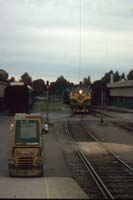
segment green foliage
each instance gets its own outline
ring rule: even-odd
[[[53,112],[54,111],[59,112],[60,111],[69,110],[69,108],[65,105],[61,103],[57,102],[50,102],[49,100],[48,104],[48,108],[49,112]],[[46,113],[47,106],[46,105],[46,101],[35,101],[33,106],[32,109],[33,114],[34,113],[38,112],[42,112]]]
[[[125,75],[125,73],[122,73],[121,78],[122,79],[126,80]]]
[[[34,90],[35,95],[38,96],[42,96],[44,93],[45,86],[45,82],[41,79],[36,79],[38,80],[34,80],[32,83],[32,86]]]
[[[11,82],[15,82],[15,77],[12,77],[7,81]]]
[[[90,86],[91,84],[91,80],[89,75],[86,79],[86,76],[83,80],[83,85],[86,86]]]
[[[133,70],[132,70],[128,73],[127,78],[129,80],[133,80]]]
[[[0,81],[4,81],[7,82],[8,76],[8,74],[5,70],[1,69],[0,70]]]
[[[67,88],[71,88],[74,84],[69,82],[70,81],[68,81],[62,76],[61,76],[57,78],[56,82],[52,82],[50,85],[49,90],[49,92],[52,96],[52,94],[56,95],[59,99],[62,99],[65,91]]]
[[[122,76],[120,76],[118,71],[116,71],[113,75],[113,81],[115,82],[120,81],[121,77]]]
[[[101,80],[105,83],[108,84],[106,83],[110,83],[110,81],[111,73],[113,76],[113,81],[116,82],[121,80],[122,78],[123,76],[124,78],[124,73],[120,76],[118,71],[117,70],[114,74],[113,71],[113,70],[108,71],[110,72],[105,73],[104,78],[103,76]]]
[[[110,71],[106,73],[105,73],[104,77],[101,78],[101,80],[105,83],[109,83],[110,81],[110,77],[112,73],[113,75],[113,70]]]
[[[21,81],[28,85],[31,85],[32,81],[32,79],[30,75],[26,72],[21,76],[21,80],[19,81]]]

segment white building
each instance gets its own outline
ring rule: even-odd
[[[116,82],[108,83],[107,86],[108,87],[110,91],[110,95],[112,102],[113,105],[116,106],[122,107],[129,108],[133,109],[133,80],[123,80]]]

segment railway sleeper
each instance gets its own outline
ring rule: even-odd
[[[112,169],[108,169],[104,168],[105,169],[96,168],[95,166],[95,170],[100,173],[109,173],[107,174],[112,173],[116,174],[116,172],[119,176],[119,174],[123,174],[131,176],[131,172],[129,170],[123,169],[125,170],[121,169],[115,169],[117,168]]]
[[[115,177],[117,176],[114,176],[110,175],[112,176],[108,175],[109,176],[105,175],[107,176],[101,177],[103,180],[103,177],[105,181],[106,179],[109,180],[119,180],[121,181],[125,180],[129,180],[133,181],[133,177],[128,176],[128,177],[119,176]]]
[[[117,179],[115,180],[104,180],[105,183],[109,183],[107,182],[111,183],[115,183],[113,184],[118,183],[116,184],[122,183],[120,184],[129,183],[129,184],[132,183],[133,185],[133,180],[132,179],[130,180],[131,179],[125,180],[127,179],[120,181],[122,180]]]
[[[108,168],[104,169],[101,169],[95,168],[96,171],[100,173],[108,173],[106,172],[111,173],[126,173],[127,174],[129,172],[125,170],[125,171],[122,169],[106,169]]]
[[[117,194],[123,194],[126,195],[124,194],[130,195],[128,194],[133,194],[133,191],[129,190],[126,190],[122,188],[121,189],[115,188],[111,189],[113,191],[111,191],[114,195],[114,193]]]
[[[115,198],[118,199],[132,199],[132,196],[130,196],[127,194],[124,195],[124,193],[122,196],[118,195],[115,195]]]
[[[132,195],[124,194],[124,193],[120,195],[118,194],[119,195],[116,194],[114,195],[115,199],[132,199]]]
[[[101,161],[102,163],[108,165],[106,164],[110,164],[113,165],[111,164],[121,166],[121,163],[120,165],[118,161],[109,160],[105,160],[98,158],[100,159],[94,158],[90,158],[90,156],[88,156],[88,158],[90,161],[95,163],[101,165]],[[106,159],[106,158],[105,157],[105,159]]]
[[[131,189],[133,193],[133,186],[132,188],[133,185],[128,185],[128,183],[125,185],[121,184],[123,183],[120,184],[116,183],[118,184],[114,183],[112,183],[110,184],[112,185],[108,184],[108,188],[112,188],[115,189],[113,188],[118,189],[124,189],[124,191],[127,190]]]
[[[102,159],[104,161],[109,161],[107,160],[112,161],[114,161],[114,158],[106,153],[101,153],[103,154],[100,154],[96,155],[98,154],[92,155],[90,155],[90,158],[93,159],[101,160]],[[107,158],[106,159],[106,160],[103,159]]]
[[[122,172],[116,171],[103,171],[99,170],[101,171],[97,170],[95,171],[99,174],[108,175],[112,175],[112,174],[116,176],[121,176],[119,175],[124,176],[130,176],[130,174],[125,172],[120,171]]]

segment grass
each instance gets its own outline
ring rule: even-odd
[[[48,110],[52,112],[63,111],[63,110],[67,110],[70,108],[68,106],[60,102],[49,102],[48,105]],[[40,101],[35,101],[33,107],[32,108],[32,112],[46,112],[46,102]]]

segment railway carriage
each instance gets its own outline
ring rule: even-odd
[[[34,99],[33,90],[31,86],[27,85],[26,85],[22,82],[11,82],[7,87],[4,92],[4,96],[7,108],[10,114],[19,113],[27,113],[29,110],[32,104]]]

